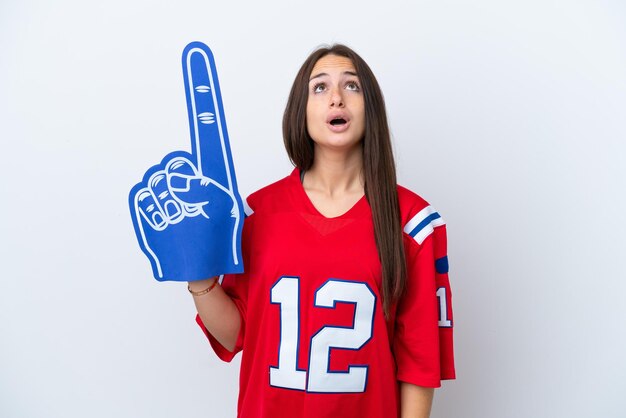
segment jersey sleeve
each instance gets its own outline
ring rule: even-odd
[[[438,316],[441,380],[456,379],[454,359],[453,340],[453,324],[452,295],[448,273],[449,267],[447,252],[447,235],[446,226],[444,225],[435,229],[433,235],[433,250],[435,269],[435,281],[437,289]]]
[[[228,350],[213,337],[204,325],[199,315],[196,315],[196,321],[208,339],[211,346],[219,358],[226,362],[232,361],[236,354],[242,350],[246,326],[249,271],[250,238],[253,221],[252,212],[247,206],[245,211],[249,216],[245,217],[242,235],[242,253],[244,265],[244,273],[240,274],[228,274],[223,276],[221,283],[222,288],[231,298],[235,304],[241,316],[241,324],[235,346],[232,352]]]
[[[397,364],[397,376],[398,380],[426,387],[439,387],[441,379],[455,379],[452,332],[452,318],[451,295],[448,274],[446,231],[445,224],[441,218],[429,205],[411,218],[404,228],[404,240],[407,265],[407,284],[406,293],[399,302],[397,307],[393,345]]]

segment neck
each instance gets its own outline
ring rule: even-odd
[[[315,146],[315,157],[311,169],[306,172],[304,184],[305,189],[317,191],[331,197],[338,194],[353,193],[363,194],[364,188],[362,145],[360,145],[349,152],[337,152]]]

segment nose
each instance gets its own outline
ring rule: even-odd
[[[340,88],[333,88],[330,97],[330,106],[333,107],[343,107],[344,104],[343,101],[342,93]]]

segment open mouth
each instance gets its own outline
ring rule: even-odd
[[[347,122],[345,119],[341,118],[335,118],[331,120],[330,123],[333,126],[340,126],[346,124]]]

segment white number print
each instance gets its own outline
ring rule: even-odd
[[[350,366],[346,372],[329,371],[330,350],[334,348],[354,350],[360,350],[372,337],[373,320],[376,298],[370,288],[364,283],[343,281],[331,279],[315,292],[315,306],[321,308],[334,308],[337,302],[350,303],[355,305],[353,326],[349,328],[332,326],[323,326],[311,339],[308,371],[297,369],[299,328],[299,278],[285,276],[280,278],[271,291],[271,302],[280,305],[281,328],[278,367],[270,367],[270,384],[273,386],[319,393],[353,393],[364,392],[367,380],[368,365]]]
[[[279,350],[279,358],[278,367],[270,367],[270,385],[275,386],[300,390],[305,390],[306,380],[306,371],[301,370],[297,370],[297,353],[299,333],[299,277],[282,277],[273,287],[271,291],[271,303],[280,304],[280,316],[281,320],[280,333],[281,342]]]
[[[452,322],[448,318],[448,314],[446,292],[446,287],[441,287],[437,289],[436,295],[438,299],[439,305],[439,319],[438,323],[439,327],[445,327],[447,328],[452,327]]]

